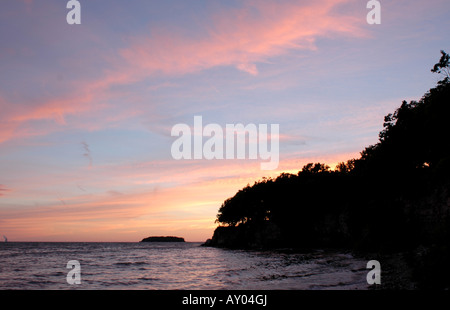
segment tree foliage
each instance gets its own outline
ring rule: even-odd
[[[444,76],[444,80],[443,80],[437,83],[442,84],[447,83],[449,82],[450,74],[450,66],[449,68],[450,55],[445,52],[446,51],[441,50],[441,55],[442,55],[438,63],[437,62],[431,70],[431,72],[436,73],[438,73]]]

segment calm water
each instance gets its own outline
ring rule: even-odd
[[[0,243],[0,289],[160,289],[164,290],[175,289],[258,289],[267,290],[280,289],[284,290],[301,289],[367,289],[366,274],[366,261],[354,258],[348,254],[333,253],[320,251],[308,254],[230,250],[202,247],[197,243],[11,243]],[[66,280],[67,273],[71,270],[66,267],[68,260],[78,260],[81,265],[81,285],[69,285]]]

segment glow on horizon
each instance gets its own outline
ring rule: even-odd
[[[405,100],[419,99],[437,80],[429,71],[439,56],[439,49],[450,50],[449,18],[450,4],[447,0],[382,2],[382,25],[367,25],[365,2],[354,0],[288,1],[136,1],[126,7],[122,1],[82,1],[82,25],[67,25],[65,1],[50,0],[46,2],[22,0],[6,2],[0,12],[0,38],[3,43],[0,50],[0,233],[12,241],[138,241],[151,235],[178,235],[189,241],[204,241],[213,235],[216,214],[223,201],[245,186],[266,177],[277,177],[281,172],[296,173],[308,162],[323,162],[334,168],[337,163],[358,157],[360,151],[377,141],[385,115],[394,111]],[[174,161],[170,154],[172,126],[178,123],[192,124],[194,115],[201,115],[206,123],[280,124],[280,164],[276,171],[260,171],[260,160],[220,160]]]

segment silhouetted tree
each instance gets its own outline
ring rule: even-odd
[[[436,73],[442,74],[444,76],[444,80],[440,81],[441,84],[450,82],[449,81],[450,75],[450,70],[449,65],[450,55],[445,52],[446,51],[441,50],[442,55],[438,63],[436,63],[431,71],[431,72]]]
[[[305,165],[299,173],[300,174],[305,173],[303,174],[307,174],[309,173],[314,174],[326,172],[329,172],[330,168],[330,167],[326,165],[321,163],[317,163],[313,164],[314,163],[307,163],[309,164]]]

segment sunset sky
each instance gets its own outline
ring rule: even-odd
[[[322,162],[332,166],[339,162],[358,157],[361,149],[377,142],[384,116],[394,111],[405,100],[417,100],[440,79],[429,71],[439,59],[441,50],[450,51],[450,2],[446,0],[381,0],[381,25],[368,25],[366,0],[277,1],[273,0],[190,0],[168,1],[81,0],[81,25],[67,25],[67,0],[2,0],[0,12],[0,234],[12,241],[138,241],[151,235],[172,235],[184,237],[188,241],[204,241],[213,235],[215,218],[221,203],[243,187],[263,177],[275,177],[282,172],[296,173],[308,162]],[[280,124],[280,162],[277,170],[265,171],[260,169],[261,160],[173,160],[171,128],[180,122],[193,127],[194,116],[203,116],[203,124]]]

